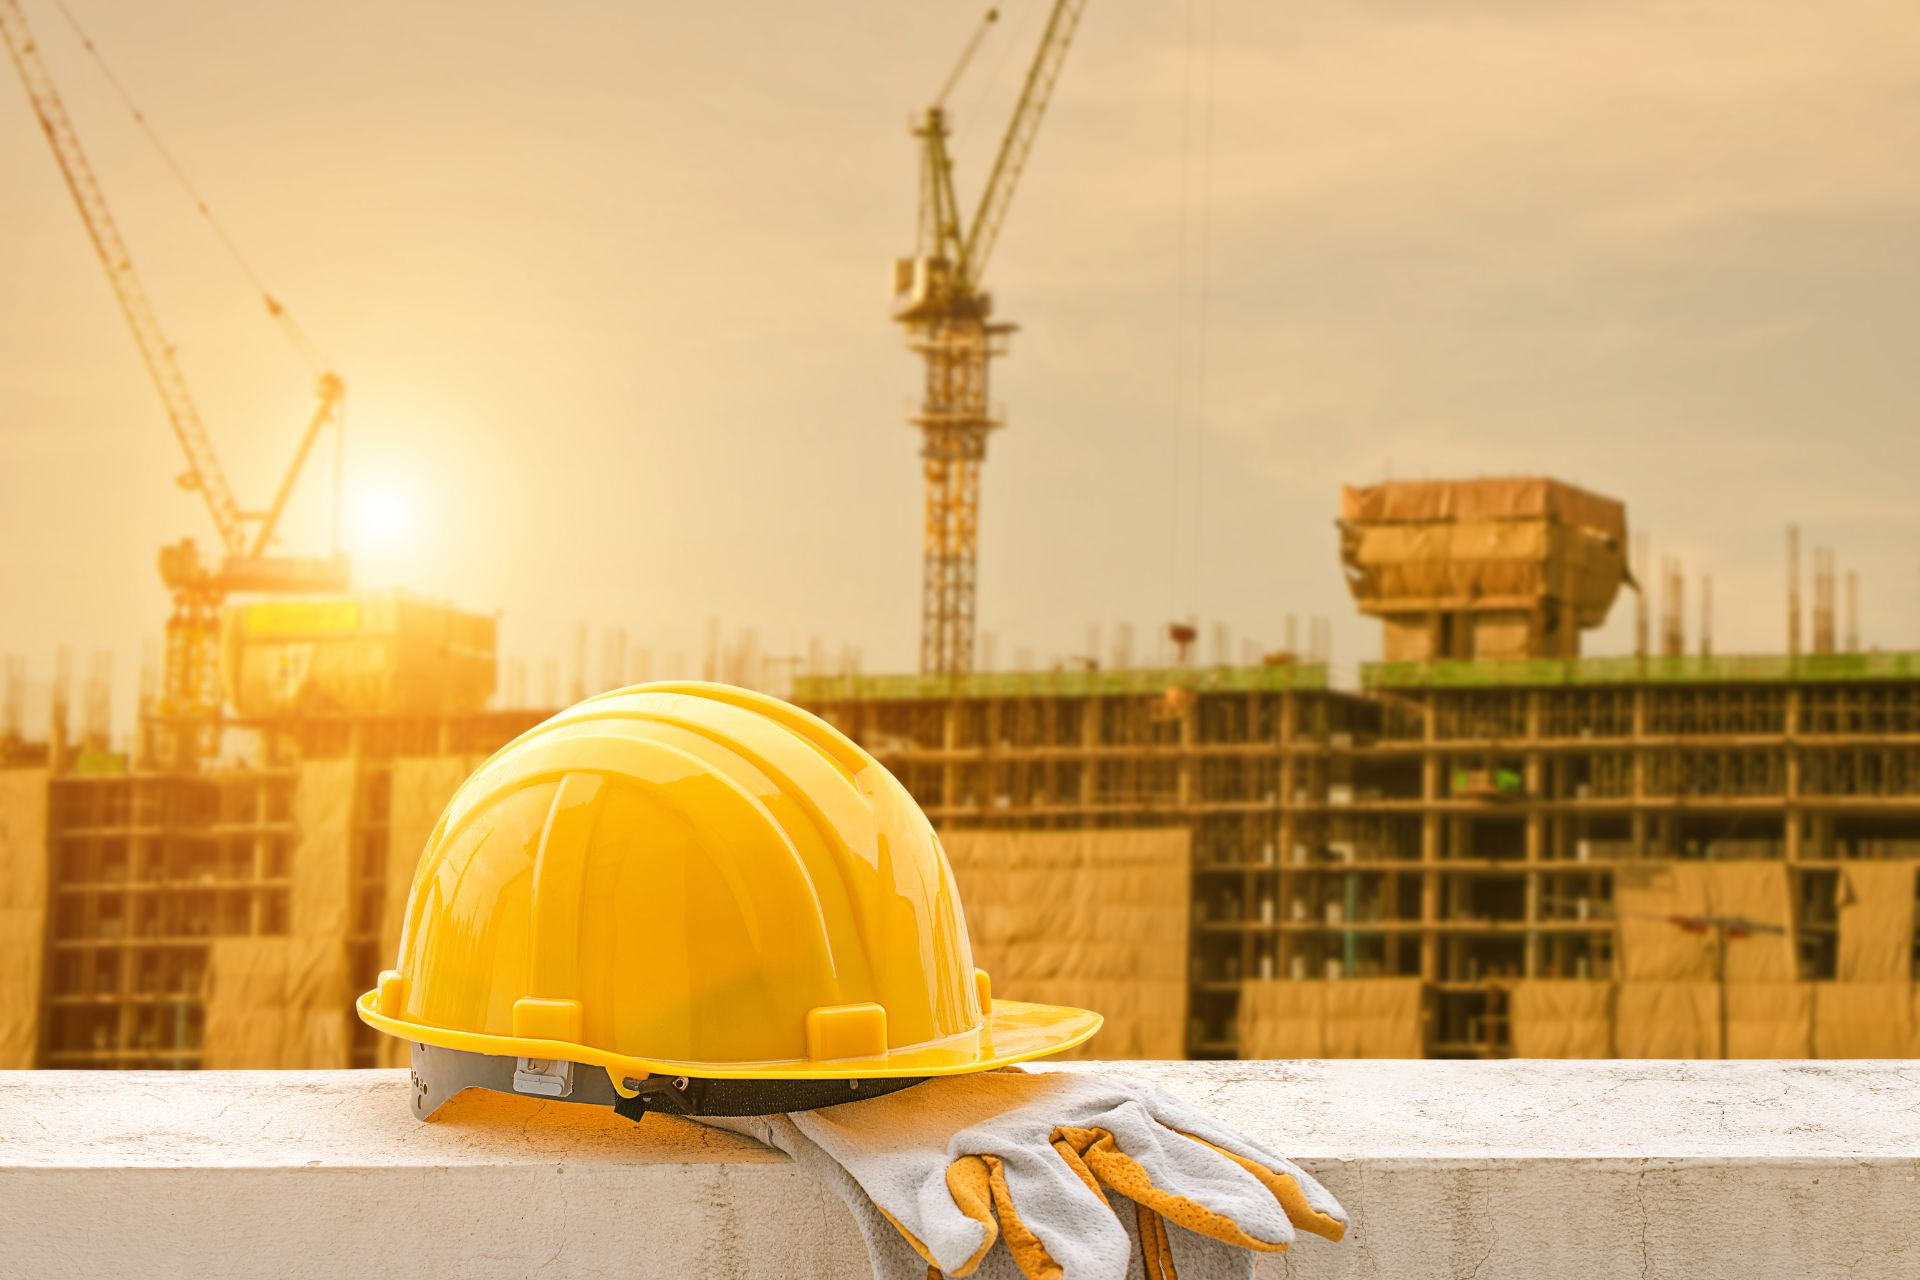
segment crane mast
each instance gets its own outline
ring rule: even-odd
[[[220,703],[216,665],[219,612],[227,594],[234,591],[321,592],[344,590],[349,579],[343,557],[278,557],[267,554],[291,493],[320,430],[338,420],[345,384],[331,371],[319,375],[317,404],[271,505],[264,513],[244,510],[234,495],[176,357],[17,0],[0,0],[0,31],[23,82],[36,117],[133,336],[187,463],[177,482],[201,494],[214,525],[222,555],[218,565],[206,564],[191,538],[161,549],[160,572],[173,597],[166,630],[166,660],[159,710],[164,717],[206,722],[217,715]],[[185,731],[193,740],[207,739],[205,725]]]
[[[970,224],[962,221],[954,186],[945,100],[998,12],[990,9],[934,103],[917,117],[912,131],[921,150],[919,214],[915,257],[895,260],[894,319],[905,328],[909,348],[924,360],[921,405],[908,421],[921,432],[925,492],[920,670],[924,675],[961,676],[973,670],[981,471],[988,435],[1003,424],[988,400],[991,360],[1004,352],[1014,325],[993,321],[991,299],[982,287],[982,278],[1087,0],[1056,0]]]

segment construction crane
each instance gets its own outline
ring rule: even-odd
[[[163,548],[158,559],[162,578],[173,598],[165,633],[165,670],[157,710],[163,719],[190,721],[181,739],[191,751],[208,743],[220,706],[217,666],[219,613],[228,594],[247,592],[279,594],[332,593],[348,588],[347,560],[337,552],[323,558],[270,555],[281,517],[320,432],[339,420],[344,399],[344,382],[330,370],[318,375],[318,401],[270,503],[263,511],[242,508],[228,481],[171,345],[163,330],[17,0],[0,0],[0,27],[35,112],[161,400],[187,464],[177,483],[202,495],[218,536],[220,561],[208,563],[191,537]],[[269,311],[279,314],[279,305],[268,297]]]
[[[921,406],[908,421],[922,432],[925,493],[920,671],[923,675],[961,676],[973,670],[981,466],[989,433],[1002,425],[988,399],[990,364],[1016,326],[991,320],[991,299],[982,286],[986,268],[1087,0],[1055,0],[1016,106],[970,221],[963,221],[954,185],[945,103],[999,12],[989,9],[933,103],[917,117],[911,130],[921,149],[919,214],[915,255],[895,260],[893,317],[905,328],[909,348],[924,358],[925,380]]]

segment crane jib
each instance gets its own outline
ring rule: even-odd
[[[37,118],[160,399],[187,464],[182,486],[200,492],[227,558],[258,556],[264,552],[319,427],[334,419],[341,396],[340,379],[329,372],[320,379],[320,403],[267,517],[254,529],[228,481],[191,391],[72,123],[17,0],[0,0],[0,37],[4,37]]]
[[[179,765],[204,756],[217,745],[221,699],[217,652],[221,611],[227,594],[239,592],[286,594],[335,593],[349,588],[346,560],[337,554],[324,558],[268,555],[275,531],[319,430],[339,422],[344,390],[336,374],[321,374],[318,404],[269,508],[256,516],[242,509],[228,481],[180,367],[17,0],[0,0],[0,29],[42,129],[165,410],[187,464],[182,484],[200,492],[217,531],[222,553],[218,564],[206,563],[190,538],[161,549],[160,573],[172,596],[172,609],[165,625],[164,683],[154,711],[166,727],[163,754]],[[284,309],[269,297],[268,311],[284,318]],[[215,222],[215,228],[233,252],[232,241]],[[80,32],[82,41],[98,61],[91,42]],[[142,115],[134,114],[158,146]],[[125,90],[106,72],[125,102]]]

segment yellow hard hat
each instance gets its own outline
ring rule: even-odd
[[[973,958],[953,873],[928,820],[904,787],[864,750],[819,718],[770,696],[715,683],[644,684],[591,698],[560,713],[496,752],[455,793],[421,854],[405,913],[397,961],[357,1003],[363,1021],[415,1045],[416,1109],[423,1117],[459,1088],[474,1084],[552,1096],[711,1114],[822,1105],[936,1076],[986,1070],[1073,1047],[1099,1029],[1101,1016],[1085,1010],[994,999]],[[724,1082],[792,1082],[770,1090]]]

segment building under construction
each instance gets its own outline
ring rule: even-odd
[[[977,953],[1003,990],[1107,1010],[1102,1056],[1920,1056],[1914,979],[1920,830],[1920,653],[1832,652],[1831,587],[1819,586],[1812,651],[1740,658],[1664,652],[1582,658],[1578,641],[1630,582],[1621,505],[1552,481],[1385,484],[1344,494],[1342,563],[1359,608],[1382,619],[1388,660],[1362,666],[1357,688],[1332,688],[1326,666],[1276,654],[1256,665],[799,679],[794,696],[865,744],[898,774],[939,826],[966,898]],[[0,782],[0,1066],[364,1066],[393,1059],[347,1010],[393,950],[413,862],[444,802],[477,759],[541,717],[490,709],[492,623],[443,610],[372,617],[304,601],[229,620],[230,734],[251,734],[255,766],[127,769],[16,744]]]

